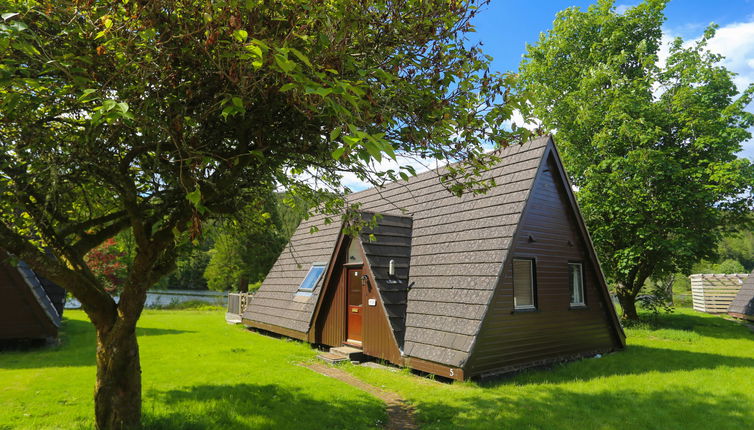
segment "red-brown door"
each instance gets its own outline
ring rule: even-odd
[[[363,304],[362,279],[363,273],[361,268],[348,268],[347,273],[347,343],[361,344],[362,340]]]

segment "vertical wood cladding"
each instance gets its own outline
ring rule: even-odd
[[[319,296],[320,306],[313,316],[312,326],[309,333],[309,341],[330,346],[341,346],[346,339],[346,277],[347,273],[343,266],[348,254],[348,241],[340,238],[337,243],[331,265],[323,280],[322,291]]]
[[[398,365],[402,364],[400,353],[389,320],[388,322],[387,313],[376,283],[374,280],[374,274],[372,269],[366,264],[364,265],[369,277],[367,288],[364,289],[364,304],[363,349],[364,353],[370,356],[384,359]],[[370,300],[374,300],[374,306],[370,306]]]
[[[327,285],[323,285],[323,293],[324,297],[320,297],[321,303],[321,307],[315,317],[312,329],[315,334],[314,339],[314,343],[332,346],[341,346],[345,340],[346,328],[346,291],[345,280],[346,272],[343,267],[343,256],[346,252],[348,246],[341,246],[338,257],[340,257],[335,259],[332,274]]]
[[[314,342],[330,346],[341,346],[346,339],[347,292],[346,283],[347,270],[344,264],[350,240],[344,240],[338,253],[339,258],[335,260],[331,279],[323,293],[321,308],[316,316],[313,328],[314,332]],[[365,354],[390,361],[396,364],[402,364],[400,352],[396,343],[377,284],[374,280],[375,276],[373,271],[369,265],[368,260],[364,259],[363,266],[359,266],[368,276],[367,287],[363,289],[363,306],[362,347]],[[374,301],[375,306],[370,306],[370,299]],[[364,255],[361,245],[359,244],[360,252]]]
[[[535,184],[496,290],[476,342],[471,359],[465,368],[468,376],[494,372],[534,363],[599,351],[612,350],[620,345],[611,331],[608,309],[600,292],[596,270],[587,251],[586,238],[582,236],[551,155]],[[530,258],[536,261],[536,311],[514,311],[512,270],[513,258]],[[569,262],[583,263],[585,306],[572,308],[570,304],[569,277]]]
[[[17,269],[4,262],[0,262],[0,339],[29,338],[44,338],[57,336],[57,329],[49,320],[26,283],[19,273]]]

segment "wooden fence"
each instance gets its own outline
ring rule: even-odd
[[[693,308],[697,311],[716,314],[721,313],[727,313],[729,307],[742,285],[748,274],[695,274],[690,276],[693,302]]]
[[[226,322],[236,324],[241,323],[241,319],[249,300],[251,294],[247,293],[228,293],[228,304],[226,314]]]

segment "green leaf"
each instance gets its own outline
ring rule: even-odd
[[[82,94],[79,98],[79,100],[83,101],[87,100],[91,100],[93,97],[90,98],[89,96],[97,91],[94,89],[85,89]]]
[[[391,159],[396,160],[396,156],[394,152],[394,148],[392,146],[389,142],[384,142],[383,146],[382,144],[382,149],[384,153],[390,157]]]
[[[279,91],[282,92],[286,92],[292,89],[297,87],[297,85],[293,83],[286,83],[281,87]]]
[[[19,13],[4,13],[0,15],[0,17],[5,21],[6,21],[14,17],[19,15]]]
[[[339,136],[341,132],[341,128],[339,127],[337,127],[330,131],[329,137],[330,141],[335,141]]]
[[[257,69],[263,65],[263,50],[256,43],[252,42],[244,46],[249,53],[247,57],[241,57],[244,58],[252,59],[252,66]]]
[[[287,55],[279,54],[275,54],[274,58],[277,65],[283,72],[288,73],[297,67],[295,63],[287,58]]]
[[[11,25],[11,27],[20,32],[25,30],[28,29],[28,25],[21,21],[14,21]]]
[[[332,152],[332,158],[335,160],[337,160],[341,158],[345,152],[347,148],[346,146],[342,146],[337,148]]]
[[[186,198],[196,207],[200,204],[202,195],[200,189],[198,185],[196,185],[194,190],[186,194]]]
[[[23,41],[15,40],[11,44],[12,47],[30,56],[36,56],[40,55],[39,50],[34,46],[29,43]]]
[[[367,139],[362,142],[362,146],[367,150],[370,156],[379,162],[382,160],[382,152],[378,146],[373,142]]]
[[[237,109],[236,107],[231,105],[226,107],[222,110],[221,114],[223,118],[227,119],[228,116],[235,114],[235,113]]]
[[[231,100],[232,104],[237,107],[240,108],[244,108],[244,105],[242,99],[238,97],[232,97]]]
[[[312,65],[309,59],[302,53],[296,49],[294,48],[289,48],[290,50],[298,59],[311,68],[313,66]]]
[[[347,144],[350,146],[354,146],[356,144],[361,140],[359,137],[353,136],[343,136],[342,140]]]
[[[314,94],[320,95],[321,97],[325,97],[332,93],[332,89],[323,87],[318,87],[314,92]]]
[[[245,42],[248,37],[248,32],[245,30],[240,29],[238,30],[234,30],[232,34],[235,39],[240,42]]]
[[[112,100],[109,99],[104,101],[102,107],[105,111],[109,111],[113,109],[116,105],[116,101]]]
[[[264,42],[258,39],[252,39],[250,42],[261,48],[264,51],[262,52],[266,52],[270,50],[269,46]]]

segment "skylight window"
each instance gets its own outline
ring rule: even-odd
[[[308,272],[306,276],[300,285],[298,289],[299,292],[306,292],[311,293],[314,289],[325,271],[325,265],[321,263],[314,263]]]

